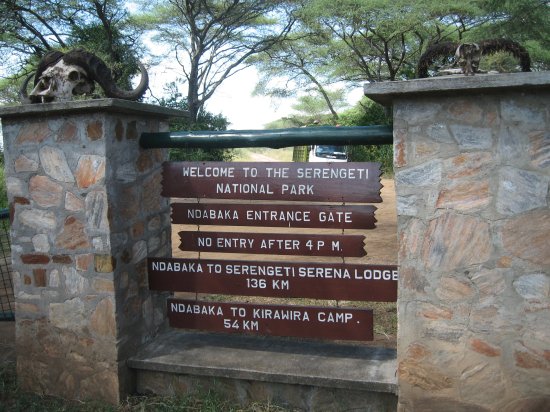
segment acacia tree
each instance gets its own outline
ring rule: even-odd
[[[337,109],[343,100],[343,94],[341,90],[337,91],[327,89],[331,82],[328,76],[326,53],[327,49],[324,40],[313,33],[294,33],[291,37],[259,55],[253,60],[260,72],[260,79],[255,89],[255,93],[275,97],[294,97],[300,92],[305,92],[307,100],[311,102],[315,101],[316,112],[322,112],[329,111],[334,121],[338,119]],[[319,101],[324,105],[324,109],[320,109]],[[308,105],[302,100],[302,107]]]
[[[113,70],[115,80],[122,79],[122,86],[126,86],[129,80],[129,76],[134,70],[139,53],[138,40],[139,34],[131,24],[123,0],[83,0],[79,1],[55,0],[1,0],[0,5],[0,71],[7,79],[0,83],[1,100],[7,101],[12,98],[8,91],[32,70],[39,58],[48,51],[54,49],[64,49],[82,46],[99,55]]]
[[[166,0],[154,9],[153,16],[148,21],[157,32],[156,40],[170,46],[181,69],[188,86],[187,99],[191,119],[196,120],[199,112],[225,80],[250,64],[249,59],[256,54],[266,51],[284,39],[292,27],[294,20],[290,7],[281,7],[289,3],[279,0]]]

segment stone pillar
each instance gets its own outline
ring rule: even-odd
[[[133,389],[132,375],[124,362],[138,347],[152,338],[165,320],[164,295],[148,291],[146,256],[171,256],[169,201],[160,196],[161,164],[167,157],[167,150],[141,150],[137,141],[143,131],[166,131],[168,117],[183,116],[183,112],[127,101],[106,99],[74,102],[30,105],[0,109],[3,128],[7,185],[12,221],[11,227],[16,313],[17,372],[20,383],[25,390],[74,399],[94,398],[116,403]]]
[[[393,103],[394,123],[394,160],[398,215],[400,281],[398,300],[398,375],[400,411],[452,410],[457,411],[550,411],[550,219],[549,196],[550,168],[550,72],[463,76],[386,83],[365,86],[366,95],[385,104]]]

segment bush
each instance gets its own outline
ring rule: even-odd
[[[365,97],[352,108],[343,113],[340,117],[340,124],[343,126],[358,126],[381,125],[391,125],[391,114],[382,106]],[[393,175],[393,145],[380,145],[378,146],[371,145],[367,146],[348,146],[348,156],[350,161],[365,162],[380,162],[383,173],[388,176]]]

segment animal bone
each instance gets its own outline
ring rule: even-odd
[[[480,46],[476,43],[465,43],[459,45],[456,50],[455,54],[455,58],[462,70],[462,73],[467,76],[470,75],[474,75],[478,70],[481,57],[481,50]]]
[[[78,95],[88,94],[94,91],[94,82],[88,78],[86,71],[81,67],[74,65],[67,65],[62,59],[53,66],[48,67],[39,78],[38,82],[29,95],[43,103],[55,101],[67,101]]]
[[[129,100],[137,100],[144,94],[148,87],[148,75],[144,66],[138,62],[141,74],[141,80],[136,89],[128,91],[120,89],[113,80],[111,71],[102,60],[91,53],[81,49],[76,49],[66,53],[56,51],[48,52],[39,63],[34,79],[34,87],[31,93],[27,96],[27,87],[32,77],[27,78],[21,88],[20,93],[23,103],[39,103],[71,100],[73,96],[93,93],[94,87],[94,81],[98,83],[104,91],[107,97],[117,98]]]

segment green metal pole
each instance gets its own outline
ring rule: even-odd
[[[251,147],[262,147],[277,148],[326,144],[337,145],[373,145],[392,144],[393,140],[392,126],[378,126],[336,127],[294,128],[266,130],[239,130],[217,131],[181,131],[161,133],[141,133],[140,144],[142,148],[228,148]]]

